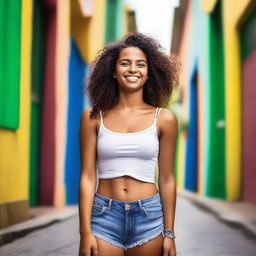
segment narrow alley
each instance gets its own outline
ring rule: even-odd
[[[237,228],[233,228],[220,221],[210,213],[197,207],[189,200],[180,196],[177,199],[175,227],[177,237],[176,242],[177,256],[252,256],[256,255],[256,240],[247,236]],[[79,228],[78,214],[65,220],[42,229],[30,233],[24,237],[13,241],[13,242],[0,247],[0,255],[9,256],[70,256],[77,256],[79,240],[78,226]]]

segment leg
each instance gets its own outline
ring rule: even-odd
[[[98,252],[99,256],[124,256],[124,254],[125,250],[122,248],[111,244],[102,239],[96,237],[97,244],[98,250]]]
[[[128,249],[125,255],[128,256],[142,256],[140,255],[147,256],[162,256],[163,238],[162,234],[160,234],[160,235],[146,243],[143,244],[132,248],[128,248]]]

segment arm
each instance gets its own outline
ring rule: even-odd
[[[178,130],[178,124],[176,116],[171,112],[163,108],[161,113],[161,117],[160,132],[161,130],[160,139],[160,149],[158,161],[159,169],[159,176],[158,181],[159,191],[161,196],[163,208],[164,220],[164,229],[169,230],[173,230],[174,228],[175,211],[176,205],[176,186],[174,174],[174,165],[176,150],[176,145]],[[175,255],[175,247],[172,245],[170,245],[172,254],[170,255]]]
[[[80,146],[81,170],[80,176],[79,195],[79,211],[80,233],[81,237],[87,234],[91,234],[91,212],[96,186],[96,175],[95,170],[96,152],[97,130],[96,132],[97,119],[90,119],[89,115],[90,113],[91,107],[83,112],[81,117],[80,124],[79,136]]]

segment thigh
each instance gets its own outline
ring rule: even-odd
[[[131,248],[128,248],[128,249],[125,255],[128,256],[142,256],[140,255],[147,256],[162,256],[163,248],[163,237],[161,233],[160,235],[153,239],[142,245]]]
[[[98,252],[98,256],[123,256],[125,251],[123,248],[113,245],[109,243],[102,239],[96,237]]]

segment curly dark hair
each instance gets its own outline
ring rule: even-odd
[[[98,55],[92,64],[93,69],[88,78],[88,83],[85,92],[90,98],[92,105],[92,110],[89,117],[97,117],[100,110],[104,111],[113,108],[118,103],[119,97],[119,88],[117,82],[118,81],[112,77],[115,71],[116,62],[122,49],[133,46],[141,49],[146,56],[148,64],[148,78],[143,87],[143,100],[150,105],[157,107],[163,107],[167,105],[171,97],[173,90],[178,84],[178,71],[179,67],[177,59],[166,54],[162,46],[153,38],[138,32],[130,32],[120,40],[106,45],[102,50],[98,52]]]

